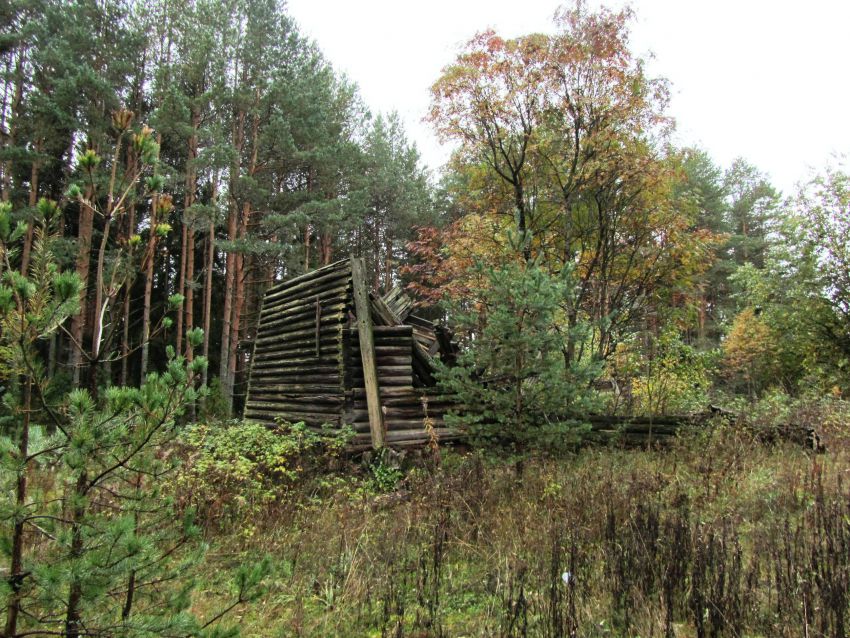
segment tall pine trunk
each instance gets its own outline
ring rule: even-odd
[[[14,75],[14,92],[12,100],[11,109],[12,118],[9,124],[4,146],[7,148],[16,146],[17,140],[17,122],[23,98],[24,76],[23,68],[25,56],[25,52],[21,48],[16,59]],[[11,201],[11,192],[13,187],[12,178],[12,173],[13,161],[11,157],[5,163],[3,168],[2,195],[2,201]]]
[[[232,132],[232,140],[235,158],[231,166],[229,180],[229,199],[227,226],[227,239],[232,245],[227,252],[223,312],[223,322],[221,336],[219,374],[222,391],[228,408],[232,408],[233,380],[230,376],[232,351],[231,345],[232,319],[234,304],[237,256],[232,244],[237,239],[239,210],[239,204],[237,199],[238,183],[242,166],[242,151],[244,143],[244,126],[247,113],[242,107],[235,107]]]
[[[215,224],[211,221],[209,225],[208,232],[205,272],[204,299],[204,325],[203,350],[204,356],[208,358],[210,354],[210,341],[213,279],[213,273],[215,249]],[[208,385],[208,368],[204,367],[202,373],[202,385]]]
[[[126,386],[129,382],[130,332],[130,314],[133,282],[131,278],[125,285],[122,313],[121,367],[121,385]],[[135,233],[135,202],[133,199],[128,206],[128,219],[126,236],[129,238]]]
[[[142,327],[141,357],[140,370],[140,382],[144,380],[148,370],[149,362],[149,344],[151,332],[150,327],[154,264],[155,257],[157,216],[160,194],[155,192],[152,198],[148,244],[145,259],[145,267]],[[157,145],[161,147],[162,133],[157,133]]]
[[[232,380],[229,376],[231,352],[230,341],[231,335],[232,313],[235,289],[237,254],[231,249],[227,251],[225,269],[226,267],[223,309],[223,319],[221,335],[219,374],[221,388],[228,406],[232,406],[232,395],[233,389]],[[237,212],[236,203],[232,202],[229,208],[227,224],[227,236],[229,242],[235,242],[237,231]]]
[[[158,205],[159,195],[154,193],[152,201],[150,234],[145,258],[144,281],[141,352],[140,375],[140,382],[144,380],[147,373],[149,362],[149,344],[151,333],[150,327],[151,315],[151,305],[154,270],[156,235],[155,229],[157,222],[156,215]]]
[[[177,292],[185,298],[179,303],[176,312],[176,353],[182,353],[183,326],[184,317],[186,286],[187,252],[188,233],[187,214],[189,196],[187,192],[184,199],[184,207],[182,223],[181,239],[180,262]]]
[[[232,312],[230,339],[228,374],[231,393],[231,406],[238,374],[241,370],[239,347],[242,324],[242,317],[245,305],[246,264],[247,260],[245,253],[237,253],[235,280],[236,289]],[[251,154],[247,173],[251,178],[255,177],[257,169],[258,153],[259,116],[256,111],[259,100],[258,91],[255,95],[255,112],[252,119],[251,134]],[[252,205],[250,201],[244,201],[242,207],[237,236],[244,245],[247,239],[252,210]]]
[[[25,542],[24,529],[25,522],[23,517],[27,506],[27,476],[29,464],[29,440],[32,397],[32,379],[28,377],[23,381],[24,393],[23,391],[22,421],[18,453],[18,459],[20,463],[16,484],[15,503],[18,511],[13,528],[10,562],[10,572],[9,579],[11,591],[7,600],[7,615],[4,636],[11,638],[17,634],[17,623],[21,608],[22,595],[21,590],[25,576],[23,559]]]
[[[209,359],[210,353],[211,317],[212,307],[213,273],[215,257],[215,219],[211,218],[208,225],[208,232],[206,252],[204,298],[204,324],[203,355]],[[219,173],[215,171],[213,177],[211,199],[214,208],[217,203]],[[202,385],[208,385],[208,367],[204,367],[202,374]]]
[[[87,298],[94,216],[94,208],[87,203],[82,202],[80,208],[77,249],[76,270],[81,283],[80,300],[80,312],[72,318],[70,333],[72,338],[70,360],[69,362],[72,368],[73,382],[75,386],[79,386],[84,346],[84,333],[87,323],[88,306]],[[95,193],[90,185],[86,190],[85,200],[89,202]]]
[[[114,295],[113,291],[107,290],[104,278],[105,257],[114,216],[120,213],[122,203],[117,203],[119,207],[116,211],[116,204],[115,190],[117,183],[117,170],[121,149],[121,136],[119,135],[113,154],[103,230],[98,251],[95,278],[95,296],[91,350],[89,364],[89,385],[92,396],[97,396],[97,377],[102,354],[101,349],[106,313]],[[131,174],[130,178],[135,179]]]
[[[36,159],[32,162],[29,195],[28,202],[30,209],[35,209],[38,199],[39,176],[40,162]],[[22,248],[21,257],[21,273],[26,275],[29,265],[31,251],[34,232],[34,224],[30,223],[27,229]],[[37,143],[35,147],[37,153],[40,149],[40,143]]]
[[[186,253],[185,266],[185,331],[187,332],[193,329],[194,319],[193,315],[194,289],[195,246],[194,215],[190,209],[194,205],[197,180],[197,170],[195,164],[198,142],[197,131],[200,124],[200,114],[193,110],[192,117],[192,133],[189,138],[188,142],[185,206],[184,217],[188,214],[188,224],[184,218],[184,228],[186,235],[185,249]],[[191,362],[193,354],[191,347],[187,339],[186,350],[187,359]]]

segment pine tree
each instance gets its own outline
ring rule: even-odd
[[[506,446],[521,456],[531,448],[561,449],[577,444],[582,430],[578,416],[588,412],[590,398],[586,388],[599,371],[598,363],[586,361],[568,363],[565,358],[568,337],[560,309],[565,297],[575,294],[576,283],[566,272],[562,278],[553,278],[535,264],[510,263],[499,269],[476,266],[479,282],[463,304],[449,310],[467,345],[454,367],[444,367],[438,375],[441,390],[471,409],[448,416],[449,420],[465,428],[474,442]],[[588,326],[576,326],[575,330],[588,330]]]
[[[165,371],[148,375],[141,387],[108,387],[97,395],[84,388],[64,394],[57,405],[49,400],[40,343],[79,307],[80,280],[74,271],[60,272],[51,251],[60,209],[55,203],[42,199],[37,212],[44,218],[34,230],[30,269],[23,275],[16,264],[27,226],[13,223],[9,203],[0,208],[0,308],[3,312],[0,328],[0,373],[12,381],[4,396],[3,415],[7,433],[0,446],[3,481],[14,477],[15,489],[5,495],[0,512],[4,547],[10,548],[8,585],[1,592],[7,613],[4,637],[50,633],[76,638],[85,635],[160,636],[197,636],[222,617],[219,613],[203,623],[188,612],[191,570],[202,557],[191,512],[180,518],[172,501],[159,490],[164,480],[176,468],[174,455],[164,454],[182,430],[178,416],[197,398],[196,381],[206,363],[201,356],[188,363],[171,349]],[[258,565],[239,571],[232,606],[242,604],[255,595],[266,566]],[[55,480],[35,494],[27,487],[28,472],[35,462],[50,465]],[[186,335],[192,347],[197,347],[204,338],[197,328]],[[49,418],[56,431],[50,436],[41,419]]]
[[[9,434],[3,442],[2,466],[9,476],[15,476],[14,498],[3,507],[3,518],[12,523],[11,538],[4,539],[4,546],[9,548],[9,590],[6,594],[6,618],[4,636],[15,636],[24,596],[31,588],[26,552],[29,544],[25,529],[27,522],[33,520],[28,485],[28,476],[32,462],[43,450],[32,450],[31,441],[36,399],[42,399],[47,392],[49,383],[38,350],[39,342],[50,336],[65,319],[78,311],[80,282],[75,273],[58,271],[51,252],[51,243],[56,239],[59,209],[55,202],[42,199],[37,207],[42,220],[29,234],[24,223],[12,224],[12,206],[7,202],[0,206],[0,314],[0,378],[8,379],[11,386],[3,393],[4,411],[9,417],[3,431]],[[31,253],[28,267],[20,274],[14,262],[21,252],[19,243],[23,240],[28,243]]]

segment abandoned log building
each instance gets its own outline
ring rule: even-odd
[[[435,357],[447,361],[455,354],[449,333],[412,312],[412,301],[397,287],[382,297],[369,291],[363,259],[348,258],[271,287],[264,297],[250,372],[245,417],[270,424],[276,421],[303,422],[312,427],[351,425],[356,433],[351,446],[355,449],[420,446],[435,438],[442,441],[458,437],[456,432],[445,426],[442,418],[447,406],[434,392]]]

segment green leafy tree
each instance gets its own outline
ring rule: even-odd
[[[732,233],[728,245],[732,258],[737,264],[752,263],[759,267],[763,267],[768,234],[780,202],[778,193],[763,174],[754,166],[739,158],[735,160],[724,176],[724,185],[729,197],[729,226]]]
[[[648,332],[620,344],[613,358],[612,367],[618,382],[628,384],[626,412],[645,415],[685,414],[704,411],[707,407],[719,356],[718,350],[705,350],[685,343],[674,321],[668,321],[658,335]]]
[[[399,264],[406,256],[406,246],[414,237],[414,228],[434,223],[435,217],[426,175],[419,165],[419,156],[416,147],[408,142],[398,114],[393,113],[386,117],[380,115],[373,121],[364,141],[363,161],[365,166],[363,187],[366,201],[366,208],[362,225],[358,230],[358,252],[364,256],[375,274],[376,286],[391,287]]]
[[[751,263],[739,267],[732,278],[742,313],[751,312],[772,332],[773,367],[767,378],[756,380],[761,388],[780,384],[788,393],[809,389],[846,391],[846,368],[850,360],[850,287],[847,275],[850,259],[847,247],[850,234],[848,176],[840,169],[832,169],[804,186],[798,196],[785,202],[765,248],[762,269]]]

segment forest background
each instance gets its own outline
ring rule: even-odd
[[[61,260],[73,265],[85,285],[80,313],[50,341],[50,368],[78,383],[85,353],[123,353],[114,366],[107,355],[97,372],[122,383],[136,382],[163,362],[166,342],[185,352],[187,331],[204,327],[203,352],[228,404],[244,395],[249,352],[263,292],[272,283],[353,253],[365,256],[377,290],[400,281],[429,288],[431,302],[462,289],[460,270],[479,258],[496,265],[506,258],[504,233],[512,228],[529,236],[529,251],[550,274],[574,262],[581,289],[568,320],[607,321],[590,348],[607,363],[619,347],[621,359],[676,342],[702,353],[726,347],[724,378],[760,391],[769,384],[793,391],[814,373],[822,388],[845,354],[844,291],[833,276],[841,263],[843,173],[838,165],[785,200],[757,168],[740,159],[724,169],[699,149],[673,146],[667,83],[648,76],[628,44],[629,11],[593,17],[561,16],[556,36],[529,36],[507,41],[490,32],[474,39],[434,86],[431,123],[458,148],[439,182],[426,172],[395,114],[371,115],[353,84],[337,73],[276,3],[216,4],[9,4],[4,17],[1,197],[26,221],[42,197],[59,202],[63,213]],[[148,126],[158,149],[147,163],[130,139]],[[175,325],[149,338],[166,314]],[[569,38],[595,46],[577,54]],[[22,266],[28,259],[31,231],[23,244]],[[554,72],[573,74],[559,87]],[[621,361],[620,374],[638,364]],[[168,298],[183,296],[172,311]]]

